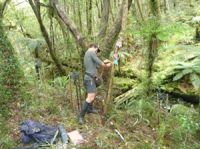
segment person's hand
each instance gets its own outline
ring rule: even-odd
[[[111,63],[106,63],[106,67],[111,67],[112,63],[110,62]]]
[[[103,61],[105,65],[106,64],[111,63],[111,61],[107,59]]]

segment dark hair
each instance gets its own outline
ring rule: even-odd
[[[99,48],[97,44],[92,43],[92,44],[89,45],[89,48],[95,47],[93,48]]]
[[[93,43],[89,45],[89,48],[97,48],[97,53],[101,52],[100,51],[100,49],[98,45],[94,43]]]

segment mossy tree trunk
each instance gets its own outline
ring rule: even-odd
[[[142,12],[141,4],[139,0],[136,0],[135,2],[136,4],[134,5],[136,5],[140,16],[142,21],[144,21],[143,10]]]
[[[17,58],[16,56],[13,48],[5,33],[5,32],[2,21],[3,19],[3,13],[6,6],[6,4],[10,1],[5,1],[4,3],[0,3],[0,50],[0,97],[0,115],[3,116],[3,117],[8,115],[9,106],[11,102],[21,98],[21,86],[23,82],[24,76],[23,71],[22,71]]]
[[[198,43],[200,40],[200,25],[197,25],[195,31],[195,39]]]
[[[160,0],[150,0],[149,3],[150,7],[150,11],[153,16],[158,16],[158,18],[161,14],[160,9]]]
[[[152,88],[152,80],[153,70],[153,66],[157,53],[158,46],[158,42],[156,34],[152,34],[149,41],[149,46],[147,51],[146,60],[146,65],[147,79],[146,88],[146,92],[148,96],[151,94]]]
[[[91,35],[92,35],[92,28],[93,20],[92,22],[93,18],[93,14],[92,16],[93,12],[92,14],[93,10],[92,11],[93,6],[92,3],[93,5],[93,1],[91,0],[87,0],[86,3],[86,8],[87,14],[86,12],[87,18],[87,22],[88,34]]]

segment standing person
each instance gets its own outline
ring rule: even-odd
[[[79,122],[80,124],[84,124],[84,117],[86,113],[97,113],[97,112],[92,106],[92,102],[94,101],[96,94],[97,89],[94,78],[97,77],[97,70],[100,66],[105,67],[109,67],[111,66],[111,62],[109,60],[105,60],[103,61],[98,58],[97,54],[100,53],[101,50],[99,48],[96,44],[91,44],[86,52],[84,56],[84,64],[85,70],[84,81],[84,85],[87,91],[87,97],[85,102],[83,103],[79,117]]]

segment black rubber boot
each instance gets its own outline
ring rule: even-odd
[[[89,103],[87,103],[86,100],[83,104],[80,114],[79,118],[79,122],[80,124],[84,124],[84,117],[88,109]]]
[[[88,103],[88,106],[87,113],[91,113],[96,114],[99,112],[97,110],[93,108],[92,103]]]

